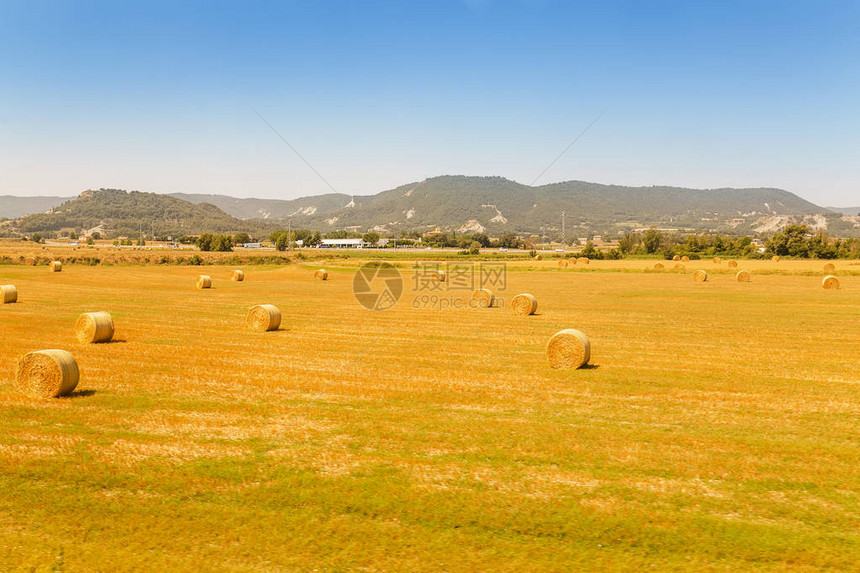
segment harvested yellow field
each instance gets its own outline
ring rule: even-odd
[[[656,260],[599,261],[561,268],[555,258],[509,260],[505,287],[491,286],[497,301],[492,309],[469,306],[473,288],[458,290],[456,272],[414,291],[412,259],[393,257],[404,278],[403,295],[388,311],[369,311],[353,297],[353,276],[363,260],[334,258],[267,266],[242,264],[247,281],[231,281],[233,266],[89,266],[65,263],[61,273],[47,273],[44,266],[0,265],[0,284],[16,284],[19,302],[0,306],[0,505],[0,563],[14,569],[50,570],[60,559],[67,570],[261,571],[294,570],[546,571],[571,569],[788,570],[852,569],[860,560],[860,367],[860,261],[839,262],[840,290],[821,289],[821,261],[742,261],[755,281],[739,284],[733,268],[708,266],[705,284],[668,269],[653,271]],[[80,381],[69,398],[34,400],[14,389],[15,364],[21,355],[46,348],[70,350],[79,365]],[[589,365],[577,370],[550,368],[545,350],[550,336],[569,327],[586,333],[591,344]],[[117,329],[109,344],[84,344],[73,335],[76,319],[92,309],[110,312]],[[279,331],[255,332],[245,326],[248,309],[262,301],[278,306],[283,316]],[[508,308],[511,297],[524,291],[541,301],[536,314],[523,318]],[[212,289],[194,288],[199,274],[212,276]],[[313,279],[323,265],[329,280]]]

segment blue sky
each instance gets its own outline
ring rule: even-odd
[[[537,183],[575,179],[627,185],[674,185],[704,188],[769,186],[785,188],[821,205],[860,205],[860,2],[671,2],[591,2],[475,0],[325,2],[321,0],[256,3],[0,2],[0,195],[73,195],[86,188],[113,187],[159,192],[221,193],[245,197],[289,198],[331,191],[256,114],[264,116],[340,193],[366,194],[442,174],[499,175],[528,184],[602,111],[606,113]]]

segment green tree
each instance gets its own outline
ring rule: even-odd
[[[642,239],[643,244],[648,254],[652,254],[659,251],[664,241],[664,234],[653,227],[650,227],[645,233]]]
[[[202,233],[196,242],[198,248],[202,251],[211,251],[212,249],[214,239],[214,235],[210,233]]]
[[[373,232],[367,232],[362,237],[362,241],[370,244],[375,246],[380,238],[380,234]]]
[[[619,249],[621,253],[628,254],[634,251],[640,243],[640,236],[634,231],[626,231],[619,241]]]
[[[251,242],[251,238],[248,234],[244,232],[239,232],[241,233],[236,233],[233,237],[233,242],[236,244],[243,244]]]
[[[522,242],[515,233],[506,233],[500,237],[498,243],[498,247],[502,248],[517,249],[522,246]]]

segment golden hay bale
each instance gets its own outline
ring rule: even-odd
[[[542,255],[540,254],[536,254],[534,258],[536,259],[534,260],[542,260]]]
[[[233,274],[232,275],[231,280],[236,282],[240,282],[244,281],[245,276],[243,271],[241,270],[234,270]]]
[[[13,303],[17,302],[17,297],[18,295],[16,287],[13,285],[0,285],[0,304],[6,304]]]
[[[720,257],[714,257],[712,261],[715,264],[720,264],[722,261]]]
[[[776,255],[772,256],[772,261],[775,262],[779,262],[780,260],[780,256]]]
[[[664,269],[664,265],[661,263],[657,263],[654,265],[654,269],[657,270],[662,270]]]
[[[49,265],[50,270],[53,272],[61,272],[62,270],[62,263],[59,261],[51,261]]]
[[[207,289],[211,288],[212,282],[211,277],[207,275],[199,275],[196,282],[196,288],[201,289]]]
[[[114,334],[114,325],[111,314],[107,312],[96,312],[92,313],[85,313],[79,316],[75,326],[75,333],[78,340],[82,343],[98,343],[107,342],[111,340]]]
[[[537,309],[538,304],[536,298],[529,293],[517,294],[512,300],[511,306],[515,313],[521,315],[533,315]]]
[[[696,270],[693,275],[694,281],[695,282],[706,282],[708,279],[708,275],[706,271],[702,270]]]
[[[250,329],[258,331],[273,331],[279,328],[281,321],[281,312],[277,306],[268,304],[252,306],[247,315],[246,324]]]
[[[321,280],[327,280],[328,274],[326,270],[324,269],[318,269],[318,270],[314,272],[314,278]]]
[[[729,260],[728,263],[728,267],[733,268],[737,268],[738,264],[736,260]]]
[[[827,290],[836,289],[840,289],[840,284],[838,279],[835,276],[829,275],[822,279],[822,287]]]
[[[674,255],[672,259],[674,261],[680,261],[681,259],[680,255]]]
[[[35,257],[25,257],[22,263],[26,266],[35,266],[37,265],[37,261]]]
[[[477,301],[478,306],[481,308],[488,308],[492,307],[495,301],[494,293],[488,289],[479,289],[474,291],[472,296],[472,300]]]
[[[560,259],[558,262],[558,266],[561,267],[568,267],[568,263],[569,264],[567,259]]]
[[[836,269],[835,265],[832,263],[827,263],[824,267],[824,271],[830,273],[835,271]]]
[[[578,263],[587,265],[590,263],[590,259],[586,257],[579,257],[577,260]]]
[[[690,260],[689,256],[685,256],[687,255],[683,256],[682,255],[681,260],[683,262],[690,262]]]
[[[741,270],[736,274],[736,278],[737,282],[751,282],[751,274],[749,271],[745,270]]]
[[[587,364],[590,359],[590,342],[586,335],[580,331],[573,329],[564,329],[551,337],[547,345],[546,352],[551,368],[579,368]]]
[[[680,263],[676,263],[674,266],[674,269],[677,270],[685,270],[685,265],[684,265]]]
[[[79,382],[79,370],[76,362],[72,354],[64,350],[43,350],[29,353],[18,359],[15,384],[18,390],[29,397],[36,398],[45,398],[65,396],[72,392]]]
[[[437,270],[436,273],[436,278],[441,282],[445,282],[446,280],[446,274],[444,270]]]

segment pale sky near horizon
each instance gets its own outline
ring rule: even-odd
[[[440,174],[500,175],[529,185],[600,112],[606,112],[536,183],[576,179],[609,184],[783,188],[822,206],[858,206],[860,197],[860,3],[852,1],[642,1],[566,2],[559,0],[321,1],[306,0],[250,4],[215,2],[0,2],[0,195],[74,195],[87,188],[107,187],[159,192],[219,193],[238,197],[293,198],[332,191],[256,114],[262,115],[340,193],[369,194]]]

